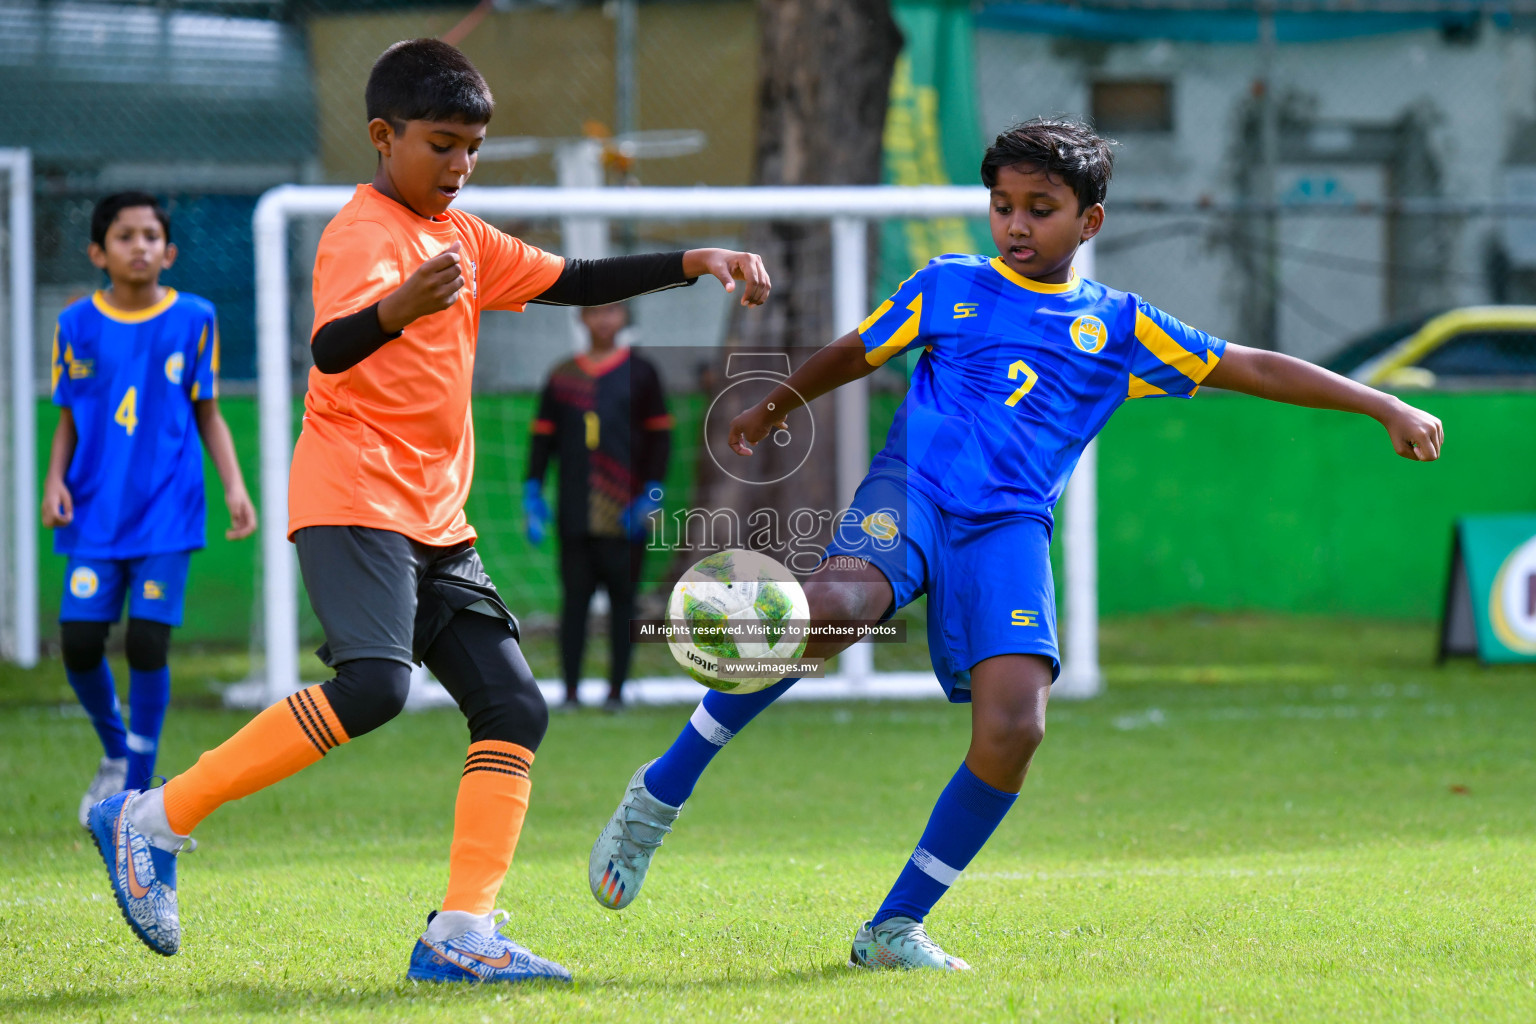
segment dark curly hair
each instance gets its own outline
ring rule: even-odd
[[[1037,117],[1011,126],[1001,133],[986,151],[981,164],[981,179],[989,189],[995,187],[999,168],[1023,166],[1042,171],[1049,177],[1060,180],[1071,188],[1079,202],[1079,215],[1090,206],[1104,201],[1113,170],[1113,141],[1099,136],[1086,123],[1063,117]]]

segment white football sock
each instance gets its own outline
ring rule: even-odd
[[[468,932],[494,932],[494,914],[476,915],[463,911],[439,911],[429,924],[424,937],[430,943],[438,943],[450,941]]]
[[[167,852],[177,853],[190,841],[190,837],[176,833],[170,826],[164,805],[163,788],[157,788],[142,792],[129,800],[126,812],[130,824],[149,839],[152,845]]]

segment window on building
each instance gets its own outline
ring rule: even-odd
[[[1091,88],[1091,110],[1095,130],[1106,133],[1147,132],[1171,132],[1173,128],[1172,85],[1168,81],[1148,80],[1094,82]]]

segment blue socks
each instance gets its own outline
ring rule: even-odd
[[[66,670],[68,681],[91,720],[98,734],[106,757],[116,759],[125,757],[128,753],[126,734],[112,672],[104,656],[98,667],[86,671]]]
[[[155,670],[130,669],[129,709],[131,730],[126,741],[128,756],[126,787],[132,789],[144,789],[154,774],[159,739],[170,698],[170,672],[167,665]]]
[[[921,922],[985,844],[1017,798],[1017,794],[1001,791],[981,781],[963,762],[940,796],[917,847],[872,921],[871,926],[893,917],[904,916]]]
[[[773,686],[751,694],[729,694],[713,691],[707,694],[668,751],[650,766],[644,777],[645,786],[652,796],[668,805],[679,806],[691,795],[697,782],[717,752],[739,731],[794,684],[798,679],[788,678]]]

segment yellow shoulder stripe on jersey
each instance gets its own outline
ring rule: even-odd
[[[129,324],[141,323],[152,319],[171,307],[177,301],[178,293],[174,288],[167,288],[164,297],[152,306],[137,311],[124,311],[112,306],[106,301],[104,292],[98,291],[93,294],[92,303],[101,314],[117,322]]]
[[[1129,374],[1129,380],[1127,397],[1131,399],[1161,395],[1167,395],[1166,391],[1141,379],[1133,374]]]
[[[909,344],[918,334],[921,319],[922,297],[920,292],[907,307],[911,314],[903,324],[892,335],[888,340],[875,349],[866,353],[866,359],[869,364],[877,367],[882,365]]]
[[[893,308],[893,302],[887,299],[859,325],[857,332],[861,335],[865,333],[870,329],[888,312]]]
[[[1197,386],[1217,363],[1217,357],[1209,352],[1204,359],[1192,354],[1177,342],[1154,321],[1138,310],[1136,315],[1135,334],[1141,344],[1166,364],[1187,376]]]
[[[59,345],[59,329],[56,323],[53,339],[52,348],[51,393],[56,393],[59,381],[63,372],[63,364],[60,358]]]

